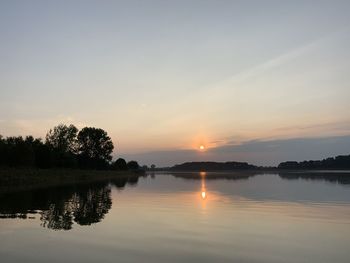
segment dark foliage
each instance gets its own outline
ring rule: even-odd
[[[128,169],[133,170],[138,170],[139,168],[139,164],[135,161],[129,161],[127,164]]]
[[[118,158],[113,164],[112,162],[111,168],[114,170],[128,170],[128,167],[126,161],[122,158]]]
[[[73,125],[68,125],[60,124],[47,132],[45,143],[39,138],[33,138],[32,136],[22,137],[9,137],[5,138],[0,135],[0,167],[18,167],[53,168],[72,168],[89,169],[138,170],[139,166],[135,160],[127,163],[124,159],[120,158],[111,163],[112,157],[111,155],[114,148],[113,142],[106,132],[102,129],[90,127],[85,127],[79,132],[77,128]]]
[[[35,167],[40,168],[46,169],[49,168],[53,168],[55,163],[57,163],[54,159],[54,150],[49,146],[45,144],[41,143],[37,146],[37,148],[35,152]]]
[[[60,124],[49,131],[46,136],[46,140],[45,144],[51,151],[51,166],[58,167],[74,168],[78,167],[78,162],[77,158],[78,152],[78,146],[77,137],[78,129],[73,125],[68,125]]]
[[[88,127],[84,127],[79,133],[77,138],[78,142],[78,149],[80,157],[79,161],[82,167],[95,168],[102,169],[107,168],[109,163],[112,159],[111,153],[112,153],[114,147],[111,139],[104,130],[98,128]]]
[[[64,153],[73,153],[71,154],[77,153],[78,145],[77,139],[78,129],[73,125],[72,124],[68,126],[63,124],[59,124],[59,125],[55,127],[52,129],[50,129],[46,136],[46,144],[50,146],[59,152]]]
[[[337,156],[334,158],[329,158],[321,160],[318,160],[314,161],[314,160],[298,162],[293,161],[283,162],[279,164],[278,168],[281,169],[306,169],[304,170],[311,169],[325,170],[332,169],[350,169],[350,155],[346,155],[348,156]]]
[[[36,166],[42,168],[51,167],[50,159],[51,151],[48,147],[44,145],[41,139],[34,139],[31,135],[24,138],[22,136],[16,137],[12,137],[2,138],[0,135],[0,166],[17,167],[32,167]]]

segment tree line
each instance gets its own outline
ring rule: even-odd
[[[167,170],[180,171],[213,171],[246,170],[268,170],[272,169],[301,170],[330,170],[332,169],[337,170],[346,169],[350,169],[350,155],[339,155],[341,156],[332,157],[321,160],[311,160],[296,162],[298,161],[290,161],[282,162],[276,167],[271,167],[257,166],[249,164],[245,162],[188,162],[180,164],[170,167],[166,168]]]
[[[280,163],[278,166],[279,169],[326,169],[324,170],[331,169],[350,169],[350,155],[341,155],[343,156],[339,156],[328,158],[321,160],[313,160],[297,162],[295,161],[289,161]]]
[[[68,125],[60,124],[47,132],[45,140],[31,136],[4,137],[0,135],[0,167],[24,167],[47,168],[68,168],[91,169],[133,170],[139,169],[139,164],[135,161],[126,162],[122,157],[112,162],[112,154],[114,147],[113,143],[107,132],[102,129],[93,127],[85,127],[79,131],[74,125]]]

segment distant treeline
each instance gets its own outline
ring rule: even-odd
[[[45,140],[31,136],[6,137],[0,136],[0,167],[25,167],[48,168],[68,168],[91,169],[135,170],[139,169],[139,164],[135,161],[131,161],[127,163],[124,159],[120,158],[112,162],[112,152],[114,148],[113,142],[106,132],[102,129],[91,127],[85,127],[79,131],[74,125],[68,125],[61,124],[48,131]]]
[[[323,169],[327,170],[332,169],[350,169],[350,155],[346,155],[348,156],[337,156],[333,158],[329,158],[321,160],[314,160],[298,162],[294,161],[289,161],[280,163],[278,166],[279,169],[315,169],[323,170]]]
[[[180,171],[213,171],[246,170],[273,170],[278,169],[301,170],[331,170],[350,169],[350,155],[345,156],[337,156],[333,158],[329,158],[321,160],[314,160],[297,162],[295,161],[288,161],[280,163],[277,167],[265,167],[252,165],[245,162],[188,162],[181,164],[176,165],[172,167],[167,168],[163,168],[163,170]]]
[[[259,167],[252,165],[251,165],[245,162],[187,162],[182,164],[176,165],[170,168],[170,170],[187,171],[210,171],[231,170],[238,170],[236,169],[243,170],[256,169]]]

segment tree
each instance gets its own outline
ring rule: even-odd
[[[128,169],[132,170],[136,170],[139,169],[139,164],[135,161],[129,161],[127,164]]]
[[[20,137],[7,137],[5,141],[5,161],[8,166],[16,167],[21,166],[33,166],[34,162],[35,162],[35,158],[33,149],[32,144],[34,140],[32,136],[28,136],[24,140],[22,136],[18,136]]]
[[[127,170],[128,168],[126,161],[122,158],[118,158],[112,165],[112,169],[115,170]]]
[[[78,133],[78,129],[73,125],[69,125],[59,124],[47,133],[45,143],[39,138],[34,138],[33,136],[21,137],[23,136],[3,138],[0,134],[0,167],[27,167],[50,168],[54,167],[69,168],[82,168],[105,169],[110,168],[109,163],[112,158],[111,154],[114,147],[111,139],[104,130],[95,128],[87,127],[82,130]],[[127,170],[127,165],[125,160],[121,159],[116,162],[117,169]]]
[[[48,168],[52,168],[54,165],[54,157],[52,152],[52,148],[46,144],[41,143],[41,141],[37,140],[39,141],[35,147],[35,166],[39,168],[43,168],[47,169]]]
[[[106,134],[108,133],[102,129],[90,127],[84,127],[78,134],[78,149],[83,163],[90,162],[95,168],[99,168],[109,162],[112,158],[111,154],[114,147],[110,137]]]
[[[51,167],[51,162],[47,162],[51,159],[52,155],[49,146],[43,144],[41,139],[36,139],[32,136],[26,136],[24,139],[22,136],[14,137],[10,137],[4,138],[0,136],[0,165],[8,166],[13,167],[32,167],[47,168]],[[43,147],[48,149],[45,151],[42,150]]]
[[[63,124],[60,124],[52,129],[50,129],[46,136],[46,144],[50,145],[52,148],[60,152],[61,153],[76,153],[77,151],[77,137],[78,129],[73,125],[72,124],[68,126]]]
[[[6,142],[2,135],[0,135],[0,166],[7,164],[6,161],[6,144],[5,144]]]
[[[63,124],[59,124],[59,125],[55,127],[48,132],[46,136],[46,144],[52,151],[52,159],[54,162],[54,166],[59,167],[69,167],[71,168],[76,167],[78,162],[77,157],[77,152],[78,148],[77,141],[77,137],[78,129],[72,124],[68,126]]]

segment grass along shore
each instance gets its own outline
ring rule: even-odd
[[[64,185],[82,183],[86,183],[124,177],[130,177],[142,175],[144,174],[140,171],[123,171],[101,170],[89,170],[67,169],[38,169],[0,168],[0,193],[34,189],[47,187]]]

